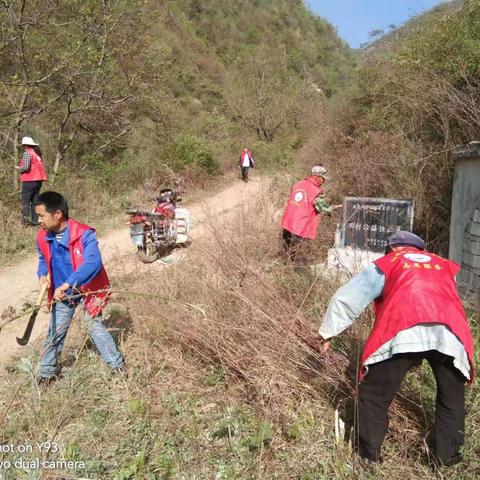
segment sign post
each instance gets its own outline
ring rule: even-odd
[[[327,265],[330,270],[345,273],[349,276],[353,275],[384,255],[388,238],[394,232],[400,230],[413,231],[414,205],[412,200],[399,200],[379,198],[357,197],[346,197],[344,201],[343,222],[337,231],[335,245],[328,253]]]
[[[414,210],[413,201],[409,200],[398,200],[379,198],[353,197],[346,197],[344,204],[343,221],[341,239],[341,246],[381,253],[385,251],[388,237],[396,231],[401,230],[412,231],[413,227]]]

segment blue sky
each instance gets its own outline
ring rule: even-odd
[[[369,37],[368,33],[375,29],[383,29],[387,31],[390,24],[400,25],[411,17],[420,13],[442,2],[442,0],[306,0],[307,5],[315,12],[326,19],[336,27],[340,36],[348,42],[351,47],[357,48],[364,42],[368,41]]]

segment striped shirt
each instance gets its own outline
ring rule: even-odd
[[[55,238],[57,242],[60,242],[65,234],[66,228],[61,231],[56,233],[55,234]]]

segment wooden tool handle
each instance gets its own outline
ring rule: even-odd
[[[46,292],[48,288],[48,282],[45,282],[42,286],[36,301],[35,305],[36,307],[40,307],[42,303]]]

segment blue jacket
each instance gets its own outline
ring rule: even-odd
[[[61,240],[57,241],[55,232],[48,232],[46,238],[49,243],[52,257],[51,261],[52,281],[54,290],[66,282],[73,287],[85,285],[91,281],[100,271],[102,267],[102,261],[95,232],[93,230],[89,230],[84,233],[81,239],[83,247],[84,262],[75,273],[73,269],[69,251],[69,229],[67,225]],[[48,273],[45,257],[41,254],[37,242],[37,248],[39,256],[39,260],[37,272],[37,276],[46,276]]]

